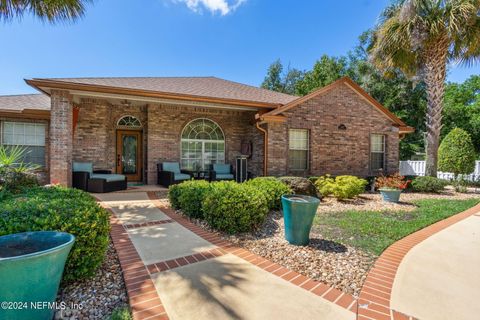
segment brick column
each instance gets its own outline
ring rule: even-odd
[[[50,140],[50,183],[59,184],[70,187],[72,183],[72,152],[73,148],[72,141],[73,119],[73,115],[72,98],[68,91],[52,90],[51,95],[51,107],[50,130],[49,136]]]
[[[286,175],[287,171],[288,147],[288,134],[286,124],[282,123],[268,123],[268,174],[266,175],[281,176]]]

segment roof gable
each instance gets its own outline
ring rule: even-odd
[[[307,95],[297,99],[262,115],[262,117],[269,116],[277,116],[311,99],[324,94],[334,89],[343,83],[368,103],[378,110],[386,117],[393,122],[393,124],[399,127],[401,132],[414,132],[413,128],[409,127],[400,119],[377,101],[351,79],[347,77],[344,77],[326,86],[316,90]]]

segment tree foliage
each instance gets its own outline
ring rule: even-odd
[[[381,15],[380,22],[375,31],[373,44],[370,51],[371,58],[375,65],[385,72],[389,72],[393,68],[398,69],[408,76],[414,76],[423,80],[426,85],[427,97],[426,138],[427,143],[426,148],[426,175],[436,176],[437,166],[437,153],[441,135],[444,94],[448,63],[459,62],[470,64],[477,61],[480,57],[480,0],[395,0]]]
[[[292,69],[288,67],[285,73],[284,68],[282,62],[278,59],[269,66],[266,76],[260,87],[267,89],[288,94],[295,95],[296,91],[297,83],[304,77],[304,73],[297,69]]]
[[[0,3],[0,20],[9,21],[15,18],[20,18],[29,13],[43,20],[53,23],[64,21],[73,21],[83,16],[84,14],[86,5],[94,1],[91,0],[12,0],[2,0]]]
[[[455,128],[449,133],[445,137],[440,145],[438,154],[439,158],[438,166],[440,171],[450,172],[457,176],[460,174],[469,174],[473,172],[475,168],[475,152],[470,135],[464,130],[459,128]]]
[[[457,127],[465,130],[470,134],[477,154],[480,153],[480,76],[474,75],[461,84],[453,83],[448,83],[446,87],[443,124],[442,133],[442,137],[444,137],[452,130]]]
[[[368,60],[368,50],[372,43],[373,31],[367,31],[360,36],[358,45],[345,56],[336,57],[322,56],[315,63],[311,70],[303,71],[304,76],[297,79],[294,92],[298,95],[305,95],[334,81],[344,76],[349,76],[373,97],[404,121],[408,125],[413,127],[417,130],[400,141],[400,158],[406,160],[416,153],[422,153],[424,146],[424,141],[426,100],[425,83],[409,80],[400,70],[394,70],[388,75],[381,72]],[[282,68],[278,68],[278,60],[270,66],[266,79],[280,79],[280,81],[272,81],[268,83],[282,83],[282,77],[274,76],[282,74]],[[282,86],[266,86],[264,81],[262,87],[281,92],[285,92]]]

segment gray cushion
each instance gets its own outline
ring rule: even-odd
[[[234,179],[234,175],[229,173],[228,174],[224,173],[218,174],[217,172],[216,177],[216,179],[219,180],[227,180]]]
[[[118,181],[122,181],[125,180],[125,176],[124,175],[116,174],[93,174],[89,177],[92,179],[104,179],[108,182]]]
[[[73,162],[73,166],[72,171],[75,172],[87,172],[91,174],[93,173],[93,164],[90,162]]]
[[[179,173],[175,173],[174,176],[174,180],[187,180],[191,178],[191,176],[187,174]]]
[[[230,174],[230,165],[228,164],[213,164],[213,172],[214,170],[217,174]]]
[[[163,162],[162,165],[163,171],[167,171],[176,173],[180,174],[180,166],[178,162]]]

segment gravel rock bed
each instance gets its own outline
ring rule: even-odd
[[[60,289],[57,299],[58,302],[65,302],[68,307],[74,304],[82,304],[82,309],[69,308],[57,311],[55,315],[54,319],[67,319],[71,320],[84,319],[108,319],[110,315],[115,309],[128,306],[127,299],[127,295],[123,277],[117,254],[111,241],[110,241],[105,260],[93,278],[73,283]]]
[[[306,247],[290,245],[284,238],[283,229],[283,215],[279,212],[271,212],[262,227],[254,233],[242,234],[233,236],[222,234],[223,238],[235,244],[283,266],[316,280],[320,281],[357,297],[369,270],[375,260],[375,256],[366,252],[331,241],[325,240],[318,234],[311,233],[311,243]],[[193,222],[207,230],[211,231],[204,221],[194,220]]]
[[[351,210],[368,211],[412,211],[417,207],[411,202],[413,201],[423,199],[438,199],[461,200],[480,197],[480,193],[476,193],[473,189],[468,193],[458,193],[451,189],[447,189],[443,192],[438,194],[420,193],[402,193],[399,203],[394,203],[384,202],[379,193],[366,193],[361,195],[355,199],[339,201],[331,197],[324,198],[319,206],[318,212],[319,214],[327,212],[338,212]]]

